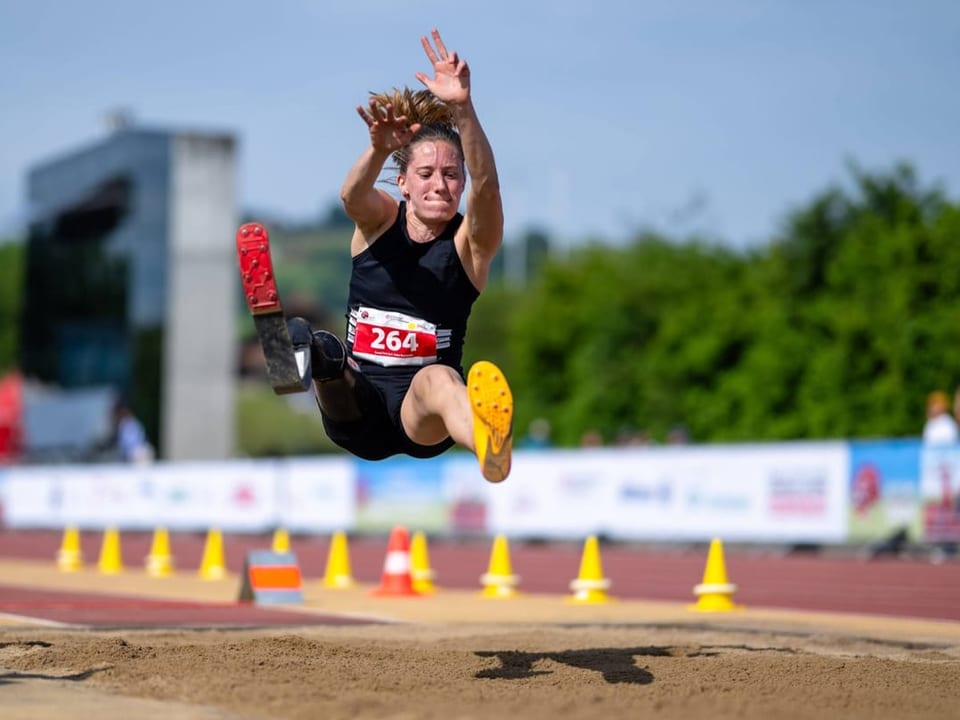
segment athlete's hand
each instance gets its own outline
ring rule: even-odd
[[[415,76],[421,82],[439,99],[450,104],[457,104],[467,102],[470,97],[470,73],[467,63],[458,57],[456,52],[448,52],[441,39],[438,31],[434,29],[431,34],[436,48],[436,52],[427,37],[422,37],[421,42],[427,56],[433,65],[434,71],[433,80],[423,73],[418,72]]]
[[[406,116],[395,116],[393,105],[388,103],[382,108],[372,97],[366,110],[361,106],[357,106],[357,112],[367,125],[369,130],[371,145],[376,149],[392,152],[401,148],[408,144],[414,135],[420,128],[420,123],[409,124]]]

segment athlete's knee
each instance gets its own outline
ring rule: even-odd
[[[430,365],[419,371],[414,379],[420,393],[429,395],[456,392],[464,388],[464,381],[457,371],[449,366],[441,365]]]
[[[424,368],[419,371],[411,384],[410,390],[413,394],[413,398],[420,413],[433,414],[443,414],[445,408],[452,402],[456,401],[457,393],[465,392],[465,386],[462,378],[456,370],[450,367],[441,365],[432,365]]]

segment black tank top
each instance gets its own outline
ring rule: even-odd
[[[354,337],[350,315],[362,306],[403,313],[437,325],[437,362],[461,370],[462,352],[468,317],[479,292],[467,276],[456,250],[454,236],[464,217],[459,213],[452,219],[439,237],[428,242],[414,242],[409,237],[405,218],[406,202],[400,202],[395,222],[365,250],[353,258],[348,300],[348,345],[352,352]],[[371,363],[362,363],[366,371],[380,367]]]

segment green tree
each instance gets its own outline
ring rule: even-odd
[[[709,385],[719,370],[737,362],[745,333],[738,301],[743,263],[736,255],[724,249],[703,244],[678,245],[651,234],[620,250],[596,245],[577,250],[565,261],[551,264],[516,318],[518,396],[533,416],[542,415],[551,419],[558,442],[574,444],[586,430],[596,429],[609,439],[625,426],[649,431],[662,437],[676,422],[691,426],[697,418],[693,389]]]
[[[623,424],[662,436],[673,423],[684,423],[701,442],[917,435],[923,422],[923,398],[933,388],[952,389],[960,380],[960,363],[953,354],[960,345],[960,315],[956,303],[960,279],[960,210],[937,190],[923,188],[908,165],[872,175],[853,166],[849,186],[828,188],[789,216],[783,233],[764,247],[737,253],[704,243],[646,235],[624,248],[589,246],[548,262],[542,277],[517,299],[509,331],[519,423],[541,414],[552,421],[557,440],[572,445],[586,429],[599,429],[609,440]]]
[[[886,174],[871,174],[852,166],[852,190],[832,189],[815,199],[809,208],[794,213],[788,235],[770,248],[777,274],[794,292],[787,296],[789,321],[804,332],[806,347],[804,367],[796,379],[795,395],[798,435],[808,437],[853,437],[917,435],[923,423],[923,397],[933,389],[951,390],[960,380],[960,365],[953,352],[960,342],[960,316],[956,304],[960,272],[960,208],[949,203],[939,191],[921,188],[912,169],[903,165]]]

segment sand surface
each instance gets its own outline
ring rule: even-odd
[[[86,628],[50,626],[10,613],[0,620],[0,706],[3,719],[261,718],[282,719],[353,718],[674,718],[957,718],[960,703],[960,623],[748,608],[730,613],[697,613],[684,604],[626,601],[577,607],[559,596],[524,595],[508,600],[492,600],[470,591],[442,591],[424,598],[375,598],[365,586],[334,592],[314,582],[305,585],[302,611],[369,619],[369,624],[197,629],[116,627]],[[157,582],[132,572],[108,581],[89,574],[64,575],[39,564],[0,560],[0,578],[23,587],[80,589],[107,585],[115,598],[144,596],[227,602],[236,596],[237,578],[202,583],[190,574]]]

